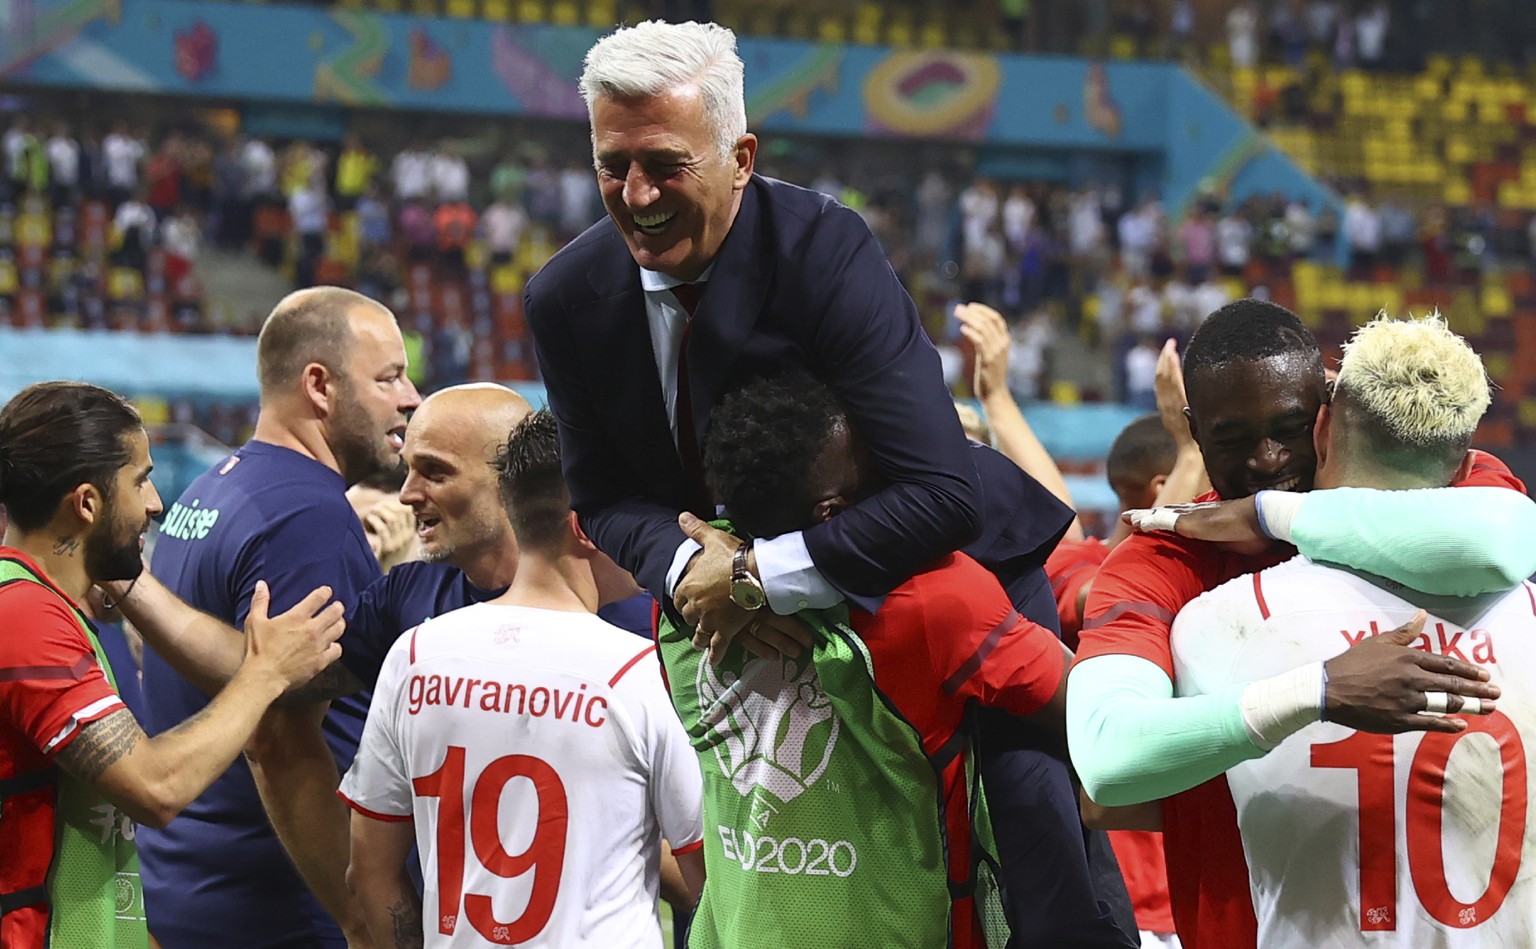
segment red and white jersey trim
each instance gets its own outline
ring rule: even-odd
[[[59,732],[45,743],[41,749],[44,754],[52,754],[61,748],[75,737],[83,726],[100,719],[118,709],[126,707],[119,697],[115,695],[108,697],[102,697],[71,714],[69,720]]]

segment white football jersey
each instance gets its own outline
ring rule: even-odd
[[[700,843],[702,779],[697,760],[664,686],[654,646],[589,614],[479,603],[429,621],[396,641],[383,666],[356,759],[342,783],[341,793],[358,811],[380,820],[413,820],[425,879],[423,910],[426,946],[662,947],[657,909],[660,838],[684,853]]]
[[[1536,752],[1536,591],[1526,583],[1507,594],[1470,600],[1419,598],[1431,615],[1415,647],[1486,668],[1503,692],[1494,715],[1466,717],[1472,727],[1458,735],[1415,733],[1392,736],[1367,734],[1330,723],[1315,723],[1286,739],[1267,756],[1238,765],[1227,773],[1248,870],[1261,948],[1367,947],[1418,949],[1536,946],[1536,824],[1531,820],[1530,795]],[[1365,636],[1388,632],[1411,620],[1418,606],[1356,575],[1301,558],[1230,582],[1194,600],[1178,615],[1171,634],[1178,694],[1211,694],[1335,656]]]

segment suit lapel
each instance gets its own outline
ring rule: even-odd
[[[707,432],[710,413],[726,388],[735,362],[753,331],[764,308],[776,263],[760,235],[764,227],[763,188],[755,176],[744,191],[741,205],[698,304],[688,339],[688,366],[694,430],[701,437]]]

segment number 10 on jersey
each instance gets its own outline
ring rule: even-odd
[[[1497,710],[1486,717],[1467,717],[1468,729],[1456,734],[1426,733],[1411,762],[1403,827],[1414,894],[1430,916],[1444,926],[1466,930],[1487,921],[1499,910],[1520,869],[1527,816],[1527,768],[1524,748],[1514,724]],[[1392,931],[1396,930],[1397,828],[1394,788],[1394,735],[1356,733],[1340,741],[1311,746],[1311,763],[1314,768],[1356,770],[1359,806],[1360,906],[1361,931]],[[1449,890],[1444,863],[1443,808],[1447,765],[1456,742],[1474,733],[1488,734],[1497,742],[1502,773],[1501,802],[1494,860],[1486,890],[1471,904],[1459,900]]]
[[[437,818],[438,926],[440,934],[452,934],[457,926],[461,897],[465,916],[479,935],[497,945],[515,945],[532,939],[544,929],[552,914],[563,869],[568,821],[567,794],[558,773],[543,759],[525,755],[507,755],[490,762],[475,781],[465,819],[465,747],[449,746],[444,763],[433,773],[412,779],[416,795],[439,798]],[[527,907],[517,919],[504,923],[495,918],[490,895],[463,892],[466,829],[480,865],[497,877],[512,878],[533,871],[532,888]],[[509,854],[502,841],[499,824],[500,800],[505,786],[517,777],[531,780],[538,798],[534,837],[525,852]]]

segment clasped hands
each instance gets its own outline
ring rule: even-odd
[[[690,513],[684,512],[679,517],[680,528],[703,548],[690,559],[673,593],[673,602],[685,621],[694,629],[693,643],[696,648],[709,649],[709,662],[719,664],[732,640],[737,640],[748,651],[760,657],[798,656],[815,643],[810,628],[793,616],[778,616],[768,605],[756,611],[743,609],[730,598],[733,561],[737,550],[743,542],[730,534],[715,528]],[[757,576],[757,563],[749,550],[748,569]]]

